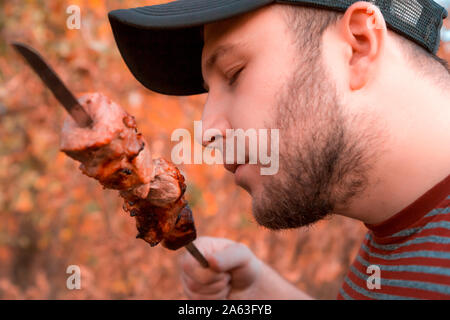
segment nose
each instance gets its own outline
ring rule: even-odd
[[[227,129],[231,129],[231,126],[224,108],[218,103],[214,104],[212,99],[208,99],[204,107],[202,118],[202,140],[201,142],[204,147],[207,147],[211,144],[218,140],[218,138],[226,139],[226,133]]]

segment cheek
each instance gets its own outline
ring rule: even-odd
[[[233,102],[233,113],[232,124],[234,128],[241,128],[245,129],[254,128],[254,129],[265,128],[272,124],[276,110],[276,106],[277,96],[280,89],[281,76],[273,70],[265,70],[261,67],[257,67],[253,66],[241,79],[235,90]]]

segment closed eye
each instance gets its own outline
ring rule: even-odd
[[[231,86],[238,80],[239,76],[244,69],[244,67],[242,67],[236,71],[229,79],[228,81],[228,85]]]

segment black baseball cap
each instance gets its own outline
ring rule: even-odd
[[[109,17],[116,43],[125,62],[136,79],[149,89],[162,94],[182,96],[205,93],[201,68],[201,57],[203,46],[203,25],[230,18],[250,12],[272,3],[294,4],[343,12],[357,0],[178,0],[164,4],[136,8],[111,11]],[[431,53],[436,54],[440,41],[440,32],[443,22],[447,15],[447,11],[433,0],[371,0],[370,2],[379,7],[389,28],[422,46]]]

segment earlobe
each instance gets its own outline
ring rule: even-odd
[[[349,86],[351,90],[359,90],[365,86],[368,82],[373,73],[374,68],[382,50],[387,34],[387,27],[383,16],[380,10],[375,6],[367,2],[357,2],[348,8],[343,17],[340,23],[340,31],[343,39],[351,48],[352,53],[348,62],[349,74]]]

